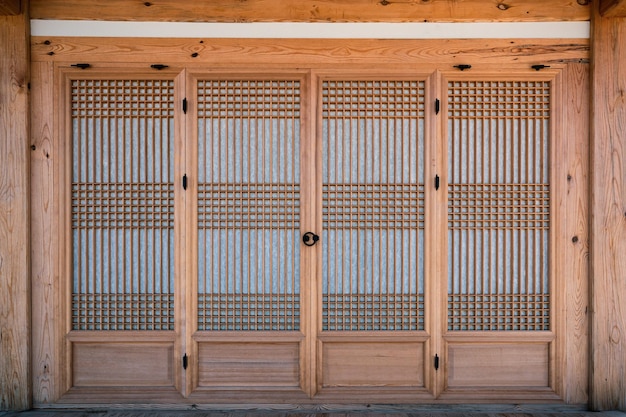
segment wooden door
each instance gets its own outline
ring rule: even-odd
[[[64,178],[69,185],[64,219],[72,233],[67,243],[68,299],[68,354],[69,386],[76,392],[90,392],[94,389],[126,387],[121,398],[146,388],[175,394],[180,374],[176,359],[180,351],[177,277],[175,251],[177,228],[175,217],[177,187],[175,154],[180,151],[177,135],[179,112],[176,107],[177,78],[171,73],[158,74],[122,71],[114,73],[81,73],[75,70],[65,72],[63,88],[67,162]]]
[[[554,237],[553,179],[559,169],[551,157],[557,139],[554,124],[555,82],[553,76],[524,74],[503,77],[454,74],[444,78],[447,170],[447,261],[447,290],[443,302],[447,307],[441,324],[444,336],[443,356],[445,367],[442,396],[488,398],[503,396],[508,398],[557,399],[554,391],[555,313]]]
[[[311,260],[300,237],[310,228],[312,207],[309,203],[312,194],[309,170],[313,163],[306,134],[309,106],[305,103],[309,79],[302,73],[261,73],[194,74],[189,84],[189,97],[194,118],[189,131],[190,194],[192,209],[191,249],[198,256],[192,259],[192,272],[189,276],[191,313],[188,322],[190,339],[187,351],[194,363],[190,378],[192,397],[224,401],[239,401],[244,392],[250,402],[276,402],[283,398],[301,401],[307,398],[309,389],[307,352],[309,307],[307,284]]]
[[[191,380],[191,398],[239,399],[244,391],[256,401],[276,401],[283,398],[330,400],[362,399],[375,395],[433,398],[426,387],[425,358],[429,351],[425,320],[425,195],[426,121],[425,97],[427,76],[341,77],[295,74],[214,74],[193,75],[188,90],[197,120],[192,123],[188,136],[198,138],[190,143],[192,172],[198,172],[197,183],[189,181],[195,219],[190,247],[197,248],[192,296],[197,298],[187,353],[198,362]]]
[[[321,75],[318,88],[318,145],[321,149],[320,177],[321,199],[321,271],[318,275],[320,296],[317,305],[318,326],[317,383],[320,398],[331,400],[360,399],[433,399],[428,389],[429,325],[426,306],[427,284],[425,280],[427,247],[425,182],[428,149],[427,118],[434,116],[434,107],[427,106],[428,77],[424,75]]]
[[[68,333],[70,386],[77,393],[113,388],[123,393],[168,392],[172,401],[209,402],[392,402],[559,399],[555,387],[557,340],[555,249],[554,178],[560,171],[553,158],[556,135],[557,73],[511,75],[384,71],[298,71],[159,73],[84,74],[69,70],[66,77],[68,154],[71,209],[66,214],[72,230],[67,269],[71,272]]]

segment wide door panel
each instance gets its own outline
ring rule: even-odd
[[[323,234],[322,238],[321,311],[318,380],[323,395],[330,395],[336,387],[388,387],[424,389],[425,320],[424,307],[424,170],[425,146],[424,109],[425,81],[419,79],[355,78],[321,79],[322,215]]]
[[[534,390],[549,390],[551,383],[549,378],[554,337],[552,331],[552,285],[550,264],[551,198],[549,159],[551,148],[552,82],[548,79],[486,79],[464,78],[447,82],[448,178],[448,306],[445,338],[447,349],[446,386],[449,390],[466,389],[499,390],[517,388],[521,396]]]

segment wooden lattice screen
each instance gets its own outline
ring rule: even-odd
[[[73,261],[72,328],[76,330],[174,330],[174,209],[173,163],[174,139],[174,82],[169,80],[124,79],[71,80],[72,159],[72,257]]]
[[[449,263],[448,330],[550,330],[549,249],[550,211],[549,156],[551,83],[546,81],[451,81],[448,85],[448,142],[449,168],[448,205]]]
[[[420,330],[424,328],[423,282],[424,274],[424,82],[416,80],[325,80],[322,85],[323,213],[322,330]]]
[[[300,117],[301,88],[299,80],[199,80],[198,82],[198,246],[198,330],[298,330],[300,325]]]

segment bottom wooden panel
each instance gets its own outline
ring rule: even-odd
[[[152,387],[174,386],[173,356],[174,344],[169,342],[137,342],[133,343],[125,342],[74,342],[72,346],[73,361],[72,365],[73,387],[141,386]]]
[[[549,388],[549,343],[537,342],[528,343],[520,342],[500,343],[494,342],[486,343],[448,343],[447,388],[467,388],[471,387],[500,389],[505,388]]]
[[[322,387],[354,387],[375,386],[418,387],[424,386],[423,351],[423,344],[412,342],[373,342],[323,342],[322,347]]]
[[[300,342],[267,341],[237,342],[220,341],[218,342],[198,342],[198,387],[300,387]]]

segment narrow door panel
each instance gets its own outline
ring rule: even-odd
[[[510,387],[549,388],[550,343],[533,343],[533,338],[552,330],[550,259],[551,194],[549,164],[551,129],[551,82],[542,80],[488,80],[464,79],[447,83],[448,109],[448,298],[447,331],[448,349],[447,386],[452,389],[478,387],[496,389]],[[455,338],[458,334],[475,335],[459,344]]]
[[[319,381],[323,388],[377,386],[424,387],[423,363],[424,348],[422,343],[397,343],[388,338],[398,333],[416,332],[425,330],[424,303],[424,101],[425,81],[410,79],[328,79],[321,82],[322,210],[323,234],[322,238],[321,307],[321,373]],[[372,332],[379,333],[376,341],[359,341],[359,337]],[[324,341],[324,336],[332,334],[334,342]]]
[[[104,78],[69,80],[71,132],[71,217],[72,233],[71,332],[68,339],[72,353],[73,386],[174,386],[173,352],[175,339],[174,288],[174,79],[123,78],[119,79]],[[160,340],[157,344],[153,339],[156,334]]]
[[[278,389],[298,389],[300,384],[301,299],[300,254],[301,194],[300,149],[302,80],[285,78],[235,78],[202,78],[197,80],[197,144],[198,184],[197,207],[197,298],[198,386],[202,389],[214,387],[228,387]],[[261,334],[274,340],[269,343],[260,341]]]

